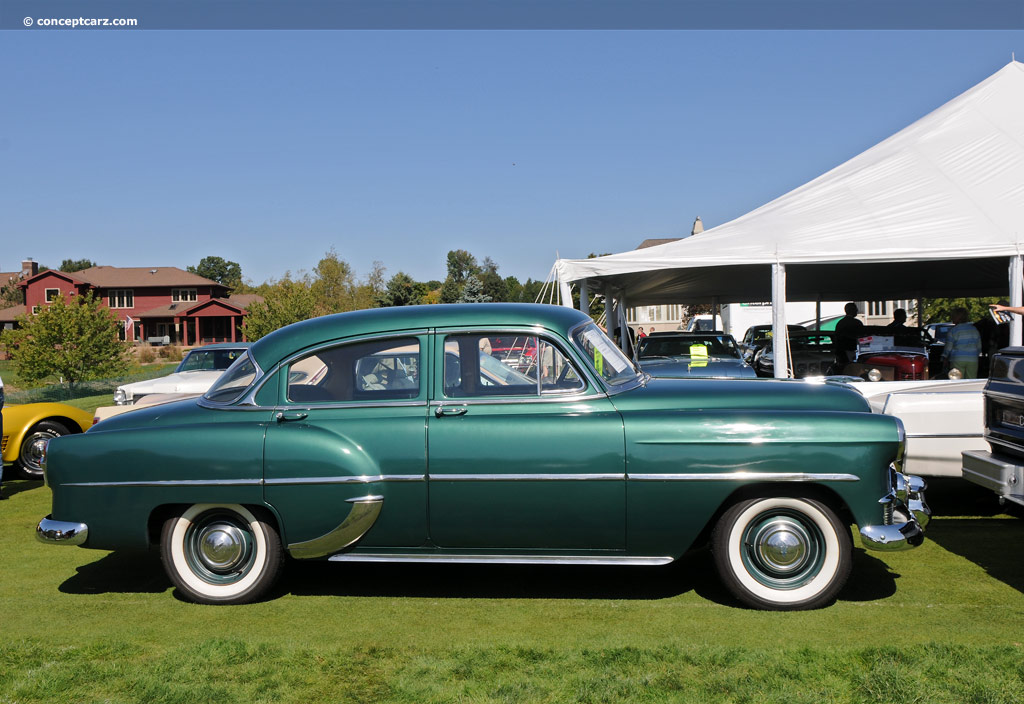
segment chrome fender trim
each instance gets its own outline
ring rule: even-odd
[[[294,559],[308,559],[322,557],[340,552],[357,542],[373,526],[381,511],[384,497],[379,495],[372,495],[345,500],[353,505],[346,519],[337,527],[325,535],[311,540],[288,545],[287,551]]]
[[[70,545],[82,545],[88,538],[88,526],[83,523],[77,523],[53,520],[50,515],[40,521],[36,528],[36,536],[38,541],[49,544]]]

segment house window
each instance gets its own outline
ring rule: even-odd
[[[883,316],[887,315],[888,303],[887,301],[869,301],[869,316]]]
[[[110,308],[134,308],[133,289],[111,289],[108,293],[108,304]]]
[[[33,315],[37,315],[40,311],[40,306],[37,305],[32,307],[32,313]]]
[[[58,288],[45,288],[45,300],[48,304],[57,298],[62,294]]]
[[[172,302],[193,302],[197,300],[197,289],[172,289]]]

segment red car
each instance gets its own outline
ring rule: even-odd
[[[852,376],[859,376],[871,381],[925,380],[929,378],[928,352],[925,334],[920,328],[906,327],[898,329],[877,326],[865,327],[858,341],[855,361],[844,368],[843,373]]]

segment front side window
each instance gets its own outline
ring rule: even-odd
[[[46,288],[45,291],[45,299],[47,303],[53,302],[56,298],[60,296],[60,290],[57,288]]]
[[[247,351],[235,361],[235,362],[202,397],[211,402],[226,404],[234,402],[239,399],[256,378],[258,372],[258,368]]]
[[[416,338],[399,338],[386,340],[372,340],[346,344],[321,350],[296,360],[289,365],[287,399],[294,403],[341,403],[359,401],[390,401],[414,399],[420,397],[421,371],[420,341]]]
[[[108,306],[111,308],[134,308],[133,289],[112,289],[108,291]]]
[[[576,330],[573,336],[575,343],[588,361],[595,372],[609,384],[616,385],[637,379],[637,372],[632,363],[625,355],[606,335],[596,324],[590,323]]]
[[[493,396],[536,396],[577,392],[585,388],[583,380],[564,354],[551,342],[542,337],[518,334],[463,334],[446,336],[444,344],[444,395],[450,398],[467,398]]]

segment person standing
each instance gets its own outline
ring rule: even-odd
[[[906,310],[902,308],[898,308],[894,310],[893,321],[886,326],[887,329],[895,331],[907,331],[906,321],[908,317]]]
[[[647,335],[644,331],[644,329],[641,325],[638,329],[637,337],[638,339],[646,337]]]
[[[980,334],[973,323],[968,322],[967,310],[961,306],[952,310],[951,319],[955,326],[948,332],[943,353],[943,358],[950,370],[955,369],[962,373],[962,378],[969,379],[977,378],[979,359],[982,347]]]
[[[848,302],[845,307],[845,316],[837,322],[835,328],[837,348],[837,357],[842,365],[853,362],[858,340],[863,334],[864,324],[857,316],[859,311],[855,302]]]

